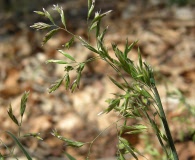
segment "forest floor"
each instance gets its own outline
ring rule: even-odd
[[[115,93],[119,92],[118,88],[109,80],[108,75],[111,75],[117,78],[117,74],[106,64],[101,61],[94,62],[87,65],[82,76],[80,89],[73,93],[66,91],[64,85],[54,92],[48,95],[48,89],[53,82],[64,75],[64,65],[45,64],[45,61],[49,59],[64,59],[57,50],[72,37],[66,33],[60,32],[50,40],[42,47],[41,42],[45,32],[36,31],[32,30],[29,26],[41,20],[37,15],[30,12],[26,13],[2,12],[0,16],[0,98],[0,140],[8,146],[13,147],[15,142],[3,132],[8,130],[16,134],[18,128],[9,118],[7,112],[8,108],[11,102],[15,116],[19,114],[19,110],[21,97],[24,91],[30,91],[27,107],[23,122],[22,133],[33,132],[41,132],[41,137],[45,140],[41,141],[31,138],[24,138],[20,141],[29,149],[30,154],[36,159],[41,160],[47,159],[56,160],[65,159],[64,151],[66,151],[79,159],[83,159],[87,155],[89,146],[85,146],[80,149],[74,149],[66,147],[62,142],[51,135],[52,129],[55,129],[64,136],[80,141],[88,142],[92,140],[101,132],[110,126],[95,142],[92,148],[91,159],[99,159],[106,160],[106,156],[115,159],[116,151],[117,135],[115,125],[110,125],[119,118],[115,113],[99,116],[97,114],[107,107],[105,101]],[[105,40],[108,50],[112,55],[111,43],[116,43],[121,49],[123,48],[127,37],[130,43],[139,40],[138,44],[131,52],[130,57],[136,61],[137,57],[137,48],[139,47],[144,58],[154,69],[158,90],[159,90],[179,156],[181,160],[195,160],[195,142],[193,142],[193,135],[195,138],[195,4],[190,4],[180,7],[175,5],[171,6],[157,1],[145,4],[141,1],[134,2],[124,1],[110,1],[105,5],[104,1],[100,1],[97,5],[97,10],[102,7],[102,12],[111,9],[114,11],[103,21],[103,26],[109,26],[109,30]],[[84,37],[87,37],[86,30],[86,5],[83,0],[78,1],[72,1],[61,4],[67,17],[67,24],[71,31]],[[125,137],[149,159],[162,159],[160,147],[152,132],[142,135],[130,135]],[[83,61],[94,55],[89,51],[84,48],[76,41],[74,46],[67,50],[77,61]],[[0,142],[0,153],[3,155],[9,153]],[[168,93],[176,91],[178,98],[171,97]],[[20,150],[16,148],[15,153],[22,157]],[[160,154],[155,158],[156,151],[153,149],[156,148]],[[138,122],[134,120],[129,122],[131,125]],[[48,5],[46,9],[51,10],[52,6]],[[73,74],[70,78],[74,79],[77,74]],[[92,44],[95,40],[91,37]],[[140,160],[145,158],[140,157]]]

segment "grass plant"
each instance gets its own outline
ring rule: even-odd
[[[166,156],[167,160],[179,160],[178,156],[163,107],[161,101],[156,85],[154,74],[152,67],[142,59],[141,52],[138,47],[138,63],[134,62],[131,58],[131,50],[138,42],[129,43],[127,39],[124,45],[124,50],[120,50],[116,44],[112,44],[112,49],[115,54],[115,58],[111,57],[105,44],[105,36],[109,27],[101,29],[101,23],[104,17],[111,13],[111,10],[103,13],[97,11],[92,19],[95,6],[95,0],[88,0],[88,6],[87,23],[89,24],[88,29],[88,36],[91,32],[95,33],[96,44],[95,46],[91,44],[89,39],[87,40],[69,31],[67,25],[63,10],[60,6],[56,5],[53,6],[53,10],[57,12],[61,18],[61,24],[59,25],[55,22],[51,15],[47,10],[43,9],[43,11],[35,11],[38,15],[46,17],[50,22],[49,24],[42,22],[36,23],[30,27],[39,30],[49,30],[43,39],[43,45],[56,33],[61,30],[71,35],[72,37],[62,48],[57,50],[65,57],[66,60],[58,59],[53,59],[47,60],[47,63],[54,63],[64,65],[64,75],[53,84],[50,86],[49,93],[54,92],[60,85],[64,84],[66,89],[72,92],[79,88],[82,76],[82,73],[87,63],[100,59],[110,65],[122,80],[121,83],[110,76],[107,77],[123,92],[120,94],[114,94],[114,98],[108,99],[108,107],[98,115],[107,114],[112,111],[116,112],[118,114],[119,120],[113,123],[117,126],[118,150],[116,154],[118,160],[125,160],[125,154],[131,154],[134,159],[138,160],[138,155],[143,155],[128,141],[122,137],[122,133],[129,134],[135,134],[145,132],[148,128],[152,128]],[[90,58],[85,61],[81,62],[68,53],[68,50],[74,42],[76,39],[87,49],[96,54],[97,55]],[[91,148],[94,142],[101,134],[101,132],[92,142],[80,142],[68,139],[62,136],[54,129],[51,134],[60,140],[64,141],[67,146],[76,147],[81,147],[86,144],[90,144],[89,152],[85,159],[90,159]],[[21,103],[21,120],[19,123],[12,111],[12,107],[9,108],[8,113],[13,122],[20,127],[22,122],[22,118],[25,110],[28,93],[25,93]],[[21,149],[26,156],[28,160],[32,159],[28,153],[21,144],[18,138],[11,133],[7,132],[13,139]],[[127,120],[132,119],[147,119],[148,125],[142,124],[128,125]],[[76,79],[70,79],[69,73],[76,70],[77,74]],[[76,159],[66,152],[67,157],[71,160]],[[124,73],[133,79],[130,81],[125,78]],[[162,123],[163,129],[157,124],[159,119]],[[40,138],[38,134],[29,134],[28,135]],[[123,121],[122,125],[117,122]]]
[[[124,130],[131,130],[125,134],[132,134],[139,133],[148,128],[144,124],[139,124],[132,126],[128,126],[126,122],[131,118],[141,118],[145,116],[153,129],[161,145],[165,152],[168,159],[178,160],[178,156],[175,147],[166,117],[156,85],[153,70],[151,66],[145,62],[142,61],[140,50],[138,49],[139,62],[136,64],[128,57],[131,50],[138,41],[129,44],[127,38],[124,51],[119,49],[116,44],[112,44],[112,48],[115,54],[116,58],[112,58],[109,54],[104,42],[104,38],[108,28],[101,29],[101,20],[107,15],[111,13],[111,10],[104,13],[99,12],[95,12],[95,17],[91,20],[89,20],[93,12],[95,5],[95,1],[89,0],[88,3],[88,13],[87,18],[89,25],[88,32],[95,31],[96,47],[89,43],[91,42],[80,37],[74,34],[67,29],[65,16],[62,8],[55,4],[53,9],[60,14],[63,27],[60,26],[55,23],[50,13],[43,9],[43,11],[35,11],[35,13],[46,17],[50,20],[51,24],[47,24],[40,22],[34,24],[30,27],[40,30],[53,27],[54,28],[47,33],[43,40],[44,45],[57,31],[62,30],[73,36],[70,41],[66,43],[65,48],[69,48],[74,41],[74,39],[78,39],[82,44],[85,47],[96,54],[96,56],[83,62],[78,62],[69,54],[59,49],[59,52],[72,62],[68,62],[63,60],[57,60],[51,59],[46,62],[49,63],[65,64],[65,75],[50,87],[50,93],[54,91],[61,85],[64,80],[66,88],[74,92],[76,88],[79,88],[82,72],[86,64],[97,59],[101,59],[110,65],[118,74],[123,80],[122,84],[113,78],[109,77],[114,84],[124,92],[124,94],[118,95],[116,93],[115,98],[108,100],[109,106],[101,114],[106,114],[112,111],[118,112],[119,115],[124,118],[124,123],[122,126],[118,126],[120,129],[118,136],[118,155],[119,159],[124,159],[124,153],[131,153],[134,158],[138,159],[136,155],[138,153],[128,141],[120,136]],[[159,128],[154,117],[159,117],[164,127],[165,135]],[[77,76],[75,80],[71,81],[69,77],[69,72],[73,70],[77,70]],[[127,81],[123,75],[124,72],[130,76],[133,80],[131,83]],[[155,111],[153,118],[148,114],[151,112],[151,107],[153,107]],[[168,149],[170,149],[170,153]]]

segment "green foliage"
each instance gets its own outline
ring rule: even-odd
[[[12,138],[22,151],[25,155],[28,160],[32,160],[32,159],[28,152],[25,150],[23,146],[15,135],[8,131],[5,132],[12,137]]]
[[[83,62],[77,62],[71,55],[66,52],[62,50],[57,50],[72,62],[68,62],[61,60],[48,60],[47,63],[51,62],[65,65],[65,75],[60,79],[53,84],[50,89],[50,93],[54,91],[61,85],[63,80],[65,80],[65,88],[70,89],[73,93],[77,87],[79,88],[82,72],[86,64],[97,59],[101,59],[106,62],[116,71],[123,82],[118,82],[113,78],[109,76],[109,79],[120,89],[125,93],[123,94],[117,95],[112,99],[107,100],[108,104],[108,108],[103,111],[100,114],[108,113],[112,111],[118,112],[121,117],[124,118],[124,125],[119,127],[121,134],[124,130],[128,130],[125,134],[134,134],[142,132],[146,130],[147,126],[140,124],[132,126],[128,126],[126,123],[129,118],[134,118],[136,119],[146,117],[150,125],[153,129],[158,139],[168,158],[171,156],[168,153],[166,145],[169,145],[168,149],[172,151],[171,157],[174,157],[174,160],[178,159],[177,155],[166,118],[159,95],[155,84],[155,80],[153,70],[151,66],[142,60],[140,49],[138,47],[138,54],[139,60],[137,65],[130,59],[128,55],[137,42],[129,43],[127,38],[124,51],[122,51],[118,48],[117,44],[112,44],[112,48],[115,54],[116,58],[112,58],[109,54],[107,48],[104,43],[104,38],[107,31],[108,27],[107,27],[101,31],[101,27],[100,29],[102,19],[112,11],[108,11],[104,13],[96,12],[94,17],[89,25],[89,32],[95,29],[96,37],[96,42],[97,44],[95,48],[89,42],[67,30],[63,11],[58,5],[54,5],[54,9],[59,13],[61,17],[61,21],[65,28],[60,27],[56,25],[51,16],[45,9],[44,12],[35,12],[39,14],[44,15],[50,20],[52,24],[48,24],[44,27],[40,27],[36,25],[30,26],[36,29],[44,29],[53,24],[56,28],[48,32],[45,37],[43,41],[45,44],[52,36],[53,32],[57,32],[58,30],[62,30],[72,35],[72,39],[65,44],[65,48],[69,49],[74,41],[74,39],[78,39],[84,47],[93,52],[97,54],[97,57],[87,60]],[[125,159],[123,154],[129,153],[136,159],[138,159],[136,155],[139,153],[126,140],[119,135],[119,148],[118,159]],[[56,137],[66,142],[70,146],[77,147],[81,147],[84,143],[69,140],[61,136],[56,132],[51,133]],[[94,9],[95,4],[95,0],[88,0],[88,15],[87,17],[88,21]],[[156,119],[157,115],[162,122],[165,129],[166,136],[162,132],[157,124]],[[69,74],[72,70],[76,70],[77,76],[75,80],[70,80]],[[126,72],[127,75],[133,79],[133,83],[129,83],[123,76],[122,72]],[[153,118],[148,115],[152,113],[154,116]],[[124,149],[124,152],[119,151]]]
[[[118,75],[119,81],[109,75],[109,79],[122,91],[120,94],[113,93],[114,97],[107,100],[108,106],[106,109],[99,113],[99,115],[103,114],[107,114],[113,111],[117,113],[120,119],[105,129],[107,129],[114,124],[116,127],[118,142],[117,160],[125,160],[125,154],[131,154],[134,159],[138,160],[138,155],[142,156],[136,148],[126,139],[121,136],[124,134],[132,134],[145,133],[150,128],[152,128],[162,148],[167,159],[179,160],[178,158],[166,118],[158,91],[156,87],[155,79],[152,67],[142,59],[141,52],[138,47],[138,61],[136,64],[131,58],[130,52],[139,41],[129,43],[128,38],[124,46],[124,50],[120,50],[116,44],[112,44],[112,49],[115,54],[114,58],[110,56],[107,47],[104,42],[104,39],[108,29],[108,27],[101,29],[101,22],[104,17],[111,13],[111,10],[103,13],[99,12],[95,12],[94,18],[90,21],[89,19],[92,15],[95,7],[95,0],[88,0],[88,9],[87,20],[89,25],[88,28],[88,32],[92,32],[95,31],[96,46],[92,45],[89,40],[86,40],[79,36],[75,35],[67,29],[67,22],[62,8],[55,4],[53,10],[59,14],[61,21],[61,26],[56,24],[52,16],[47,10],[43,9],[43,11],[35,11],[36,14],[46,17],[50,22],[50,24],[39,22],[31,26],[33,28],[37,30],[46,30],[50,29],[44,37],[42,43],[43,45],[49,41],[58,31],[62,30],[72,36],[58,52],[64,56],[65,60],[61,59],[58,60],[54,59],[47,60],[46,63],[54,63],[64,65],[64,75],[52,84],[49,89],[49,93],[56,91],[63,83],[66,90],[70,89],[71,93],[72,92],[79,88],[82,77],[82,73],[84,70],[87,63],[100,59],[109,64]],[[11,119],[19,128],[19,136],[17,137],[8,131],[6,133],[12,137],[12,138],[23,152],[28,159],[32,159],[20,142],[21,137],[34,137],[40,140],[44,140],[40,137],[40,133],[27,133],[22,136],[20,136],[20,128],[22,124],[22,120],[26,107],[26,103],[30,92],[25,92],[21,99],[20,114],[21,120],[19,121],[13,113],[11,104],[8,110],[8,114]],[[78,62],[66,49],[69,49],[75,41],[76,39],[86,48],[97,55],[82,62]],[[89,150],[86,159],[90,159],[91,148],[96,139],[104,132],[102,132],[90,142],[82,143],[84,142],[75,141],[62,136],[54,129],[51,134],[55,137],[64,142],[66,146],[79,148],[87,144],[90,144]],[[128,120],[133,118],[136,119],[144,119],[145,123],[142,124],[128,125]],[[69,73],[76,70],[77,75],[74,79],[70,79]],[[69,154],[65,153],[68,159],[74,160],[76,159]],[[156,156],[158,151],[150,149],[150,153]],[[159,124],[157,118],[161,121],[164,128],[164,131]],[[125,78],[124,73],[131,78],[131,82]],[[120,121],[124,122],[122,125],[118,123]],[[0,153],[1,160],[3,157]]]
[[[76,62],[74,58],[69,54],[64,52],[65,51],[59,50],[58,51],[64,55],[64,56],[72,61]]]
[[[33,137],[38,139],[39,140],[44,140],[40,137],[40,133],[27,133],[23,135],[21,135],[21,130],[23,117],[24,113],[25,113],[27,100],[28,100],[29,92],[24,92],[24,93],[21,98],[21,100],[20,107],[18,107],[20,110],[20,119],[19,121],[16,115],[14,115],[11,104],[10,105],[7,112],[10,118],[18,127],[18,136],[15,135],[9,131],[5,131],[5,133],[9,135],[24,154],[28,160],[32,160],[32,158],[28,152],[19,140],[23,137]],[[19,159],[15,156],[14,151],[15,146],[13,149],[9,149],[9,147],[1,141],[2,144],[6,147],[9,152],[9,154],[7,155],[2,155],[0,152],[0,159],[2,159],[2,160],[7,157],[12,157],[16,159]]]
[[[65,153],[69,160],[76,160],[74,157],[67,153]]]
[[[121,150],[125,150],[122,152],[127,153],[131,153],[132,156],[137,160],[138,160],[138,158],[135,153],[136,153],[136,151],[132,145],[125,139],[121,137],[119,137],[119,145],[118,143],[119,152]]]
[[[9,111],[7,111],[9,116],[14,123],[19,126],[21,126],[22,122],[23,115],[25,111],[26,107],[27,100],[29,95],[29,92],[25,92],[22,97],[21,99],[20,110],[21,121],[19,122],[16,117],[13,113],[11,103],[8,110]]]

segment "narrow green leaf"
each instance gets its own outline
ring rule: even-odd
[[[142,56],[141,55],[140,48],[138,47],[139,60],[139,65],[142,70],[143,67]]]
[[[69,160],[76,160],[74,157],[69,154],[65,152],[65,153]]]
[[[81,37],[79,37],[79,39],[82,43],[83,47],[84,46],[93,52],[100,54],[99,53],[94,47],[93,47],[89,44]]]
[[[54,29],[48,32],[43,39],[42,44],[43,46],[56,32],[60,29],[56,28],[58,29]]]
[[[108,29],[108,25],[99,36],[99,39],[102,43],[104,38],[104,37]]]
[[[122,128],[127,130],[130,129],[147,129],[147,126],[140,124],[135,124],[137,125],[125,126],[127,125],[123,126],[122,127]]]
[[[20,112],[21,117],[23,117],[24,112],[25,112],[27,100],[28,100],[29,92],[25,92],[22,97],[21,99]]]
[[[124,53],[126,58],[127,58],[128,50],[128,44],[129,46],[128,41],[128,39],[126,39],[126,41]]]
[[[93,52],[100,54],[99,53],[95,48],[94,48],[86,43],[81,44]]]
[[[111,77],[109,75],[109,79],[118,87],[123,90],[124,90],[123,86]]]
[[[140,124],[138,124],[133,126],[137,129],[147,129],[148,127],[144,125]]]
[[[126,43],[124,54],[127,59],[127,56],[128,54],[135,45],[135,43],[136,45],[138,41],[136,41],[132,43],[129,45],[128,44],[128,40],[127,38]]]
[[[148,90],[142,89],[141,93],[144,97],[149,98],[151,98],[152,100],[152,98],[151,94],[147,91]]]
[[[129,142],[125,139],[121,137],[119,137],[119,139],[124,145],[126,150],[130,153],[131,153],[132,156],[137,160],[138,160],[138,158],[135,153],[134,149]]]
[[[64,79],[65,78],[60,78],[62,79],[58,79],[54,84],[53,83],[49,89],[49,93],[50,93],[54,92],[58,87],[59,89],[59,87]]]
[[[128,53],[135,45],[135,43],[136,45],[138,41],[139,40],[135,41],[128,46]]]
[[[142,130],[133,130],[131,131],[125,132],[125,134],[135,134],[142,133],[144,131]]]
[[[89,29],[90,31],[96,28],[98,23],[99,22],[96,22],[92,24],[91,25]],[[96,33],[96,35],[97,35],[97,34]]]
[[[14,136],[11,132],[7,131],[5,132],[10,135],[15,142],[19,147],[25,155],[28,160],[32,160],[31,156],[29,154],[24,148],[20,142],[17,138],[17,137]]]
[[[108,113],[112,110],[117,106],[120,104],[120,99],[115,99],[111,101],[109,106],[108,107],[104,112],[104,113]]]
[[[8,110],[9,111],[7,111],[9,116],[12,120],[13,122],[19,126],[19,123],[15,116],[13,114],[11,103]]]
[[[77,67],[77,71],[78,73],[83,71],[84,67],[85,67],[85,63],[80,63],[78,69]]]
[[[63,64],[67,64],[69,63],[62,60],[58,60],[50,59],[51,60],[48,60],[47,59],[46,64],[48,63],[52,63]]]
[[[66,53],[62,50],[57,50],[67,58],[75,62],[77,62],[75,60],[71,55]]]

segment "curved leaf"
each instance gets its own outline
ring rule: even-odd
[[[25,155],[28,160],[32,160],[31,156],[29,154],[24,148],[20,142],[11,132],[7,131],[5,132],[12,137],[12,138],[16,143]]]
[[[62,50],[58,50],[59,52],[69,59],[75,62],[75,60],[71,55],[66,53]]]

